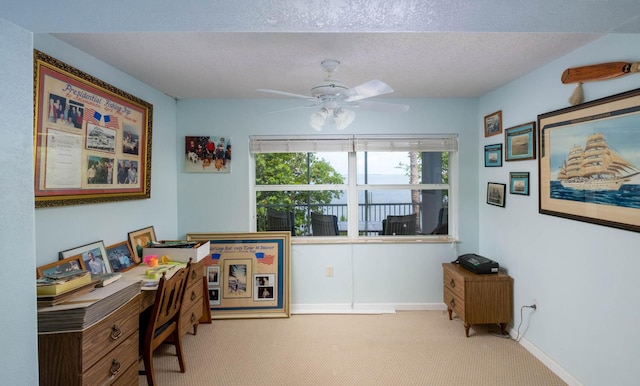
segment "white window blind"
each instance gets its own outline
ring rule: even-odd
[[[336,135],[332,136],[250,136],[250,153],[283,153],[316,152],[350,152],[353,148],[353,136],[349,135]]]
[[[356,135],[354,138],[354,150],[358,152],[366,151],[368,152],[383,151],[388,152],[392,151],[405,152],[413,151],[426,152],[430,151],[434,152],[453,151],[457,151],[458,147],[457,139],[457,135],[440,135],[434,134],[432,135],[370,135],[364,136]]]
[[[431,134],[427,135],[349,135],[305,136],[250,136],[250,153],[281,153],[304,152],[342,152],[365,151],[397,151],[401,152],[416,151],[424,152],[431,151],[458,151],[458,136],[454,134]]]

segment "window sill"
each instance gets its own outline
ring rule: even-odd
[[[363,237],[356,237],[352,238],[344,236],[333,237],[327,236],[317,237],[309,236],[310,237],[301,236],[291,237],[291,245],[322,244],[411,244],[422,243],[426,244],[441,243],[451,243],[460,241],[455,238],[456,237],[441,235],[439,236],[425,235],[413,236],[377,237],[373,236]]]

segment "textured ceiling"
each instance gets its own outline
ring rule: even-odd
[[[4,18],[35,33],[49,33],[175,98],[283,98],[275,95],[255,92],[256,88],[269,88],[309,96],[309,89],[325,77],[319,62],[330,57],[343,63],[334,76],[351,87],[372,79],[381,79],[396,90],[390,97],[477,97],[505,84],[607,33],[640,33],[640,0],[335,0],[313,1],[289,0],[185,0],[181,1],[151,0],[112,0],[107,3],[95,0],[66,0],[64,10],[55,2],[1,0]],[[630,53],[630,57],[611,60],[638,61],[638,53]]]

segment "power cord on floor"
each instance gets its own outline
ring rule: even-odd
[[[526,305],[521,307],[520,312],[520,322],[517,329],[517,334],[515,339],[513,339],[517,342],[519,342],[520,341],[522,337],[520,337],[520,328],[523,322],[523,309],[526,308],[530,308],[535,311],[537,308],[538,307],[534,304],[532,305]]]

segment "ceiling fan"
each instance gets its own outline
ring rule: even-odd
[[[381,95],[392,93],[393,89],[385,83],[379,80],[372,80],[351,88],[347,87],[344,83],[332,76],[341,64],[338,60],[328,59],[321,62],[322,67],[327,74],[325,79],[312,87],[310,96],[269,89],[258,89],[256,91],[300,98],[310,101],[311,105],[295,108],[319,108],[310,117],[310,125],[319,132],[327,124],[335,124],[336,130],[343,130],[355,120],[355,112],[350,109],[358,109],[392,113],[406,112],[410,109],[408,105],[366,101],[364,99]]]

